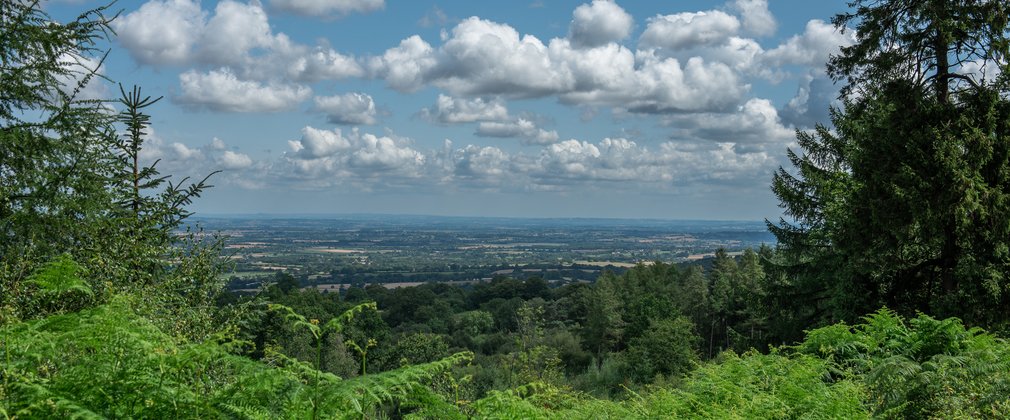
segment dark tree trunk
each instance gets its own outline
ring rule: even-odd
[[[937,9],[936,14],[936,18],[933,23],[935,25],[934,50],[936,61],[936,73],[934,83],[938,103],[945,104],[949,103],[949,97],[950,67],[948,53],[949,55],[949,37],[943,25],[947,18],[945,0],[939,0],[934,3]]]

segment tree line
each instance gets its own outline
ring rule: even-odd
[[[767,320],[773,315],[764,292],[776,276],[768,274],[761,260],[772,257],[774,251],[766,246],[758,251],[747,250],[738,260],[719,250],[709,271],[697,265],[682,266],[659,263],[635,267],[620,276],[606,272],[592,284],[578,283],[552,288],[540,277],[521,279],[502,277],[470,287],[433,283],[391,290],[378,285],[350,288],[342,294],[322,293],[313,288],[301,289],[292,275],[277,273],[275,282],[254,298],[231,295],[221,303],[262,300],[281,304],[322,323],[363,302],[376,302],[378,311],[355,319],[340,336],[325,337],[332,345],[325,347],[323,357],[335,374],[350,375],[394,369],[405,363],[429,362],[459,351],[470,351],[477,355],[470,372],[477,397],[492,389],[508,389],[534,380],[576,385],[577,389],[604,396],[622,394],[622,389],[654,382],[658,378],[675,378],[728,349],[742,353],[752,348],[768,349],[769,344],[783,342]],[[292,357],[308,360],[315,356],[311,336],[296,331],[279,316],[263,308],[250,314],[243,331],[259,350],[271,346]],[[357,356],[340,343],[371,341],[377,344],[364,367],[355,362]]]

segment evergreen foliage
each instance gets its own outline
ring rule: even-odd
[[[194,231],[183,237],[176,232],[191,213],[185,208],[208,187],[205,179],[196,183],[174,182],[151,167],[142,167],[138,159],[150,120],[143,110],[158,101],[142,95],[140,89],[124,90],[118,103],[79,96],[83,88],[96,78],[102,60],[91,57],[103,53],[95,47],[111,33],[106,6],[87,11],[71,22],[56,24],[34,1],[4,0],[0,5],[0,55],[2,66],[0,97],[0,324],[46,314],[27,297],[33,286],[25,280],[41,266],[66,254],[88,274],[84,277],[98,304],[119,291],[145,295],[151,315],[166,312],[174,315],[151,317],[159,322],[170,322],[178,334],[200,339],[211,333],[213,301],[222,284],[216,278],[225,261],[218,258],[221,241]],[[111,109],[117,105],[123,108],[118,117]]]
[[[884,304],[906,315],[921,311],[943,316],[959,316],[972,324],[1002,328],[1007,326],[1010,284],[1006,281],[1010,268],[1010,185],[1007,175],[1010,171],[1010,108],[1007,59],[1010,48],[1010,5],[995,1],[852,1],[853,11],[835,16],[836,26],[855,24],[857,42],[831,58],[827,68],[836,81],[845,81],[842,108],[832,112],[833,129],[823,126],[810,133],[798,133],[798,142],[804,153],[788,152],[794,170],[779,169],[771,186],[790,220],[768,225],[782,246],[779,263],[789,277],[778,285],[787,317],[800,325],[821,325],[839,319],[851,320]],[[964,74],[958,69],[969,62],[983,64],[988,74]]]
[[[644,333],[630,342],[628,350],[629,367],[633,375],[641,382],[648,382],[656,375],[663,375],[678,378],[693,370],[698,361],[696,352],[698,336],[694,334],[694,326],[685,316],[674,319],[664,319],[654,320]]]
[[[93,252],[102,239],[95,227],[114,204],[108,185],[113,163],[111,119],[99,100],[78,97],[80,92],[96,76],[97,66],[90,68],[88,56],[99,53],[94,46],[110,32],[109,19],[104,15],[105,7],[83,12],[75,21],[51,25],[52,19],[39,9],[37,2],[4,0],[0,5],[0,269],[0,323],[21,319],[25,315],[25,278],[50,259],[66,252],[76,255],[79,262],[88,262],[102,254]]]

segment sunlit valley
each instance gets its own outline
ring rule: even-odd
[[[266,217],[194,218],[205,231],[225,235],[224,254],[234,262],[233,270],[226,274],[229,289],[253,292],[277,272],[287,272],[297,277],[304,287],[315,287],[324,291],[344,290],[353,285],[379,284],[392,288],[437,281],[463,285],[489,281],[498,276],[522,278],[537,276],[557,285],[595,280],[605,269],[619,273],[639,264],[700,262],[720,249],[738,257],[745,250],[773,244],[775,239],[761,222],[718,222],[600,219],[522,219],[413,216],[373,216],[351,215],[308,218],[286,218]]]

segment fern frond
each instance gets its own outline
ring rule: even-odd
[[[234,417],[251,420],[268,420],[274,418],[274,414],[262,407],[258,407],[250,405],[235,405],[226,403],[218,405],[225,414],[229,414]]]
[[[322,385],[325,396],[338,406],[347,406],[347,404],[355,404],[367,409],[383,402],[399,399],[404,400],[417,388],[423,387],[421,382],[449,369],[454,366],[473,361],[473,352],[461,352],[434,362],[403,367],[395,370],[361,376],[345,380],[339,383],[330,383]]]
[[[354,315],[362,312],[367,309],[377,310],[377,304],[374,302],[368,302],[353,307],[344,312],[339,316],[333,318],[326,323],[323,328],[324,331],[331,331],[335,333],[341,333],[346,323],[353,319]]]
[[[57,416],[70,419],[93,420],[104,420],[104,417],[80,405],[74,401],[52,392],[40,384],[24,382],[13,384],[14,392],[31,403],[14,413],[14,418],[32,418],[48,416]]]
[[[67,254],[63,254],[46,263],[27,278],[25,283],[35,287],[35,300],[38,305],[37,309],[43,314],[47,313],[79,310],[87,306],[94,297],[94,293],[86,281],[80,277],[85,270]]]

